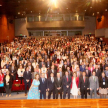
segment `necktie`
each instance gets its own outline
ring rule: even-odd
[[[68,76],[67,78],[67,83],[68,81]]]
[[[85,82],[85,76],[84,78],[84,84]]]

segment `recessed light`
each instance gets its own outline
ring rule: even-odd
[[[67,7],[66,9],[68,9]]]
[[[107,11],[107,9],[104,10]]]
[[[99,14],[99,12],[96,13]]]
[[[20,12],[17,13],[20,14]]]
[[[92,8],[91,6],[90,8]]]
[[[1,7],[3,5],[1,4],[0,4]]]
[[[86,10],[85,9],[85,11],[86,11]]]

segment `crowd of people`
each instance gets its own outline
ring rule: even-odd
[[[1,59],[0,80],[0,90],[3,96],[4,89],[5,87],[6,97],[11,95],[11,91],[12,85],[14,80],[20,80],[21,85],[24,81],[25,89],[25,97],[26,95],[28,100],[29,99],[46,99],[46,98],[50,99],[52,94],[53,94],[53,99],[58,99],[58,95],[60,94],[60,99],[65,99],[66,98],[66,94],[68,94],[68,99],[70,99],[70,95],[72,94],[75,100],[76,98],[77,100],[77,96],[81,94],[81,98],[84,99],[83,98],[87,99],[87,94],[91,94],[90,95],[91,98],[97,98],[97,93],[101,94],[100,95],[100,98],[106,98],[107,94],[108,84],[108,46],[103,42],[91,37],[80,36],[75,38],[71,37],[46,37],[35,39],[37,38],[15,38],[11,43],[3,44],[1,46],[1,53],[0,57]],[[29,91],[27,96],[27,85],[29,87]],[[48,92],[48,97],[46,97],[46,92]],[[31,79],[33,80],[31,84]],[[94,93],[94,97],[93,96]]]

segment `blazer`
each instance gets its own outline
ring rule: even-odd
[[[12,88],[12,76],[10,75],[9,74],[10,78],[8,84],[9,82],[9,88]],[[3,80],[4,84],[4,87],[6,87],[6,75],[5,75]]]
[[[89,78],[89,84],[90,82],[89,88],[94,89],[95,87],[95,89],[99,88],[99,83],[98,78],[99,77],[95,76],[94,75],[95,79],[94,81],[93,76],[92,76],[90,77]]]
[[[52,70],[48,70],[48,77],[49,79],[51,72],[52,74]],[[54,77],[58,76],[57,75],[57,71],[55,69],[54,71]]]
[[[52,84],[51,78],[52,77],[48,78],[47,83],[47,88],[50,90],[54,90],[55,88],[55,79],[54,77],[54,82]]]
[[[85,83],[83,78],[82,76],[79,80],[79,87],[82,91],[85,87],[86,89],[89,88],[89,81],[88,77],[85,77]]]
[[[29,70],[27,75],[27,71],[25,71],[23,75],[24,81],[26,84],[26,80],[31,80],[31,72]]]
[[[108,80],[106,76],[105,78],[105,85],[103,85],[103,80],[101,76],[99,79],[99,87],[104,88],[108,88]]]
[[[86,74],[86,77],[90,77],[91,75],[91,71],[89,70],[85,70]]]
[[[100,76],[101,78],[101,70],[99,69],[98,68],[97,73],[96,70],[97,69],[92,70],[95,71],[96,72],[96,76],[99,78]]]
[[[66,91],[69,89],[70,89],[72,79],[70,75],[68,75],[68,82],[66,76],[67,75],[63,76],[62,82],[63,86],[63,90]],[[69,88],[66,87],[68,84]]]
[[[12,73],[12,67],[11,65],[9,69],[10,73],[16,74],[17,73],[17,69],[14,65],[14,69]]]
[[[76,77],[76,81],[77,89],[79,84],[79,79],[80,78]],[[71,88],[72,88],[73,78],[72,76]]]
[[[60,89],[62,92],[62,78],[60,78],[59,82],[57,76],[55,79],[55,90],[58,91],[58,89],[56,88],[61,87],[61,89]]]
[[[42,79],[43,78],[40,78],[40,82],[39,89],[41,91],[46,91],[47,87],[47,80],[48,79],[44,78],[45,80],[43,84]]]

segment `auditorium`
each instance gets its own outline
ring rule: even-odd
[[[108,0],[0,0],[0,107],[3,108],[67,108],[108,108]]]

